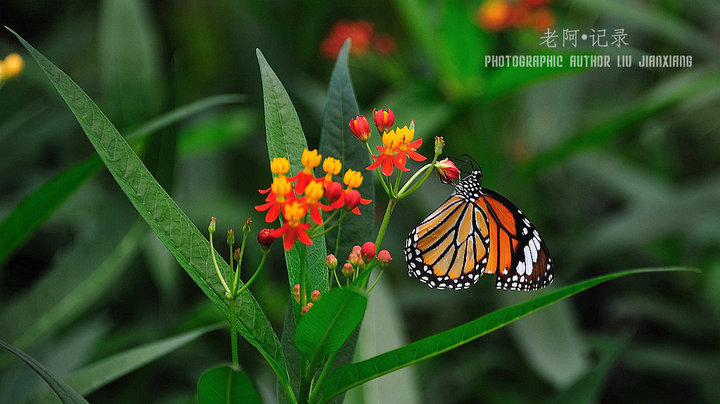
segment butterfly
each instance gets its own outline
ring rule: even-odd
[[[484,273],[496,274],[496,289],[529,291],[544,288],[553,281],[554,269],[546,244],[533,224],[514,204],[496,192],[481,186],[482,172],[476,161],[468,156],[469,161],[463,161],[462,168],[471,165],[471,171],[461,170],[466,176],[453,184],[455,189],[451,196],[408,234],[404,250],[409,276],[414,276],[432,288],[441,289],[465,289],[476,283]]]

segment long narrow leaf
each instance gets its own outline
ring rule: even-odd
[[[520,304],[500,309],[462,325],[366,360],[341,367],[329,376],[323,388],[323,402],[337,395],[363,383],[391,372],[435,356],[476,339],[540,309],[601,283],[621,277],[634,274],[654,272],[683,271],[697,271],[689,268],[653,268],[624,271],[598,277],[565,287]]]
[[[213,324],[157,341],[139,346],[113,355],[81,368],[73,372],[65,378],[66,383],[81,394],[87,395],[108,384],[180,348],[190,342],[209,332],[225,327],[225,324]],[[46,393],[41,393],[32,400],[33,403],[53,402],[52,397]]]
[[[277,157],[287,157],[290,162],[290,175],[294,175],[302,170],[301,157],[303,150],[307,148],[307,143],[296,111],[285,89],[276,74],[269,65],[261,52],[257,49],[257,56],[262,79],[266,131],[268,151],[270,159]],[[327,256],[324,237],[313,238],[313,244],[307,247],[307,254],[308,276],[311,290],[318,290],[323,294],[329,289],[328,274],[324,263]],[[285,252],[290,287],[300,283],[300,258],[298,241],[293,249]]]
[[[176,204],[151,176],[138,157],[97,106],[71,79],[17,34],[13,32],[38,63],[70,108],[98,153],[121,188],[143,218],[184,269],[222,313],[229,318],[230,311],[224,295],[224,290],[214,270],[208,241]],[[281,381],[288,383],[284,357],[278,339],[265,315],[249,291],[245,291],[236,300],[237,315],[234,319],[242,336],[260,352]],[[219,259],[221,272],[226,279],[230,279],[232,272],[223,259]]]
[[[2,340],[0,340],[0,345],[20,358],[48,383],[48,384],[62,401],[64,403],[68,404],[88,403],[81,395],[66,384],[59,378],[50,372],[40,363],[26,353]]]

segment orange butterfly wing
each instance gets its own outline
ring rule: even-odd
[[[405,252],[409,273],[434,288],[443,289],[461,289],[466,288],[477,282],[487,261],[487,254],[489,242],[487,220],[483,213],[475,204],[460,196],[454,195],[441,205],[413,230],[407,238]]]
[[[490,230],[490,253],[488,264],[485,268],[485,273],[497,273],[496,289],[522,290],[537,290],[550,284],[554,276],[554,271],[552,263],[546,244],[534,226],[524,214],[513,204],[508,200],[495,192],[488,189],[483,189],[483,195],[476,201],[488,218],[488,226]]]

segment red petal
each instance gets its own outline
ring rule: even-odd
[[[395,157],[393,161],[395,165],[399,170],[404,171],[409,171],[409,169],[405,167],[405,161],[406,163],[405,155],[402,151],[395,156]]]
[[[282,237],[285,232],[287,228],[287,225],[283,225],[283,226],[277,229],[272,230],[270,234],[273,238],[278,238]]]
[[[357,206],[352,210],[352,214],[353,213],[357,215],[361,215],[361,213],[358,207]]]
[[[421,155],[418,153],[412,150],[408,150],[407,153],[409,157],[416,161],[422,161],[426,159],[426,157]]]
[[[310,209],[311,214],[311,218],[313,222],[319,225],[323,225],[323,220],[319,210],[317,206],[313,205]]]
[[[295,229],[293,228],[288,228],[288,232],[287,230],[283,241],[285,250],[289,250],[293,247],[295,240]]]
[[[259,190],[259,193],[264,194],[268,193],[268,191],[269,193],[272,187],[270,187],[268,188],[263,190]]]
[[[409,143],[406,145],[410,148],[415,149],[419,148],[422,144],[423,139],[421,137],[420,139],[416,139],[416,140]]]
[[[360,204],[367,205],[365,204],[370,204],[372,201],[373,200],[361,198],[360,200]]]
[[[382,160],[382,173],[387,176],[391,176],[393,169],[393,163],[392,158],[388,156],[384,156]]]
[[[299,228],[297,232],[297,236],[298,238],[303,244],[310,245],[312,244],[312,241],[302,228]]]
[[[266,203],[264,204],[255,206],[255,210],[260,211],[265,211],[269,209],[272,205],[272,203]]]
[[[379,159],[378,157],[372,156],[377,159],[369,166],[365,168],[368,170],[373,170],[377,168],[382,163],[382,159]]]
[[[280,204],[274,204],[267,213],[265,219],[266,223],[271,223],[276,220],[280,212]]]

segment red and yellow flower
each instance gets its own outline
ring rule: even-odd
[[[271,223],[280,217],[283,225],[276,229],[267,231],[265,235],[270,239],[282,237],[285,249],[291,249],[297,239],[306,244],[311,244],[315,228],[310,229],[313,223],[318,226],[325,224],[321,212],[341,208],[345,205],[344,197],[349,191],[358,193],[358,202],[350,208],[355,214],[360,214],[357,204],[372,202],[359,196],[358,190],[353,190],[362,184],[362,174],[353,170],[347,170],[343,179],[347,188],[343,189],[341,184],[333,180],[333,176],[341,174],[342,162],[332,157],[325,158],[322,167],[325,172],[324,176],[316,178],[313,169],[320,165],[322,157],[317,150],[304,149],[301,159],[304,169],[291,178],[285,175],[291,170],[288,158],[281,157],[272,159],[269,166],[274,176],[270,188],[258,190],[262,194],[266,194],[265,203],[255,207],[257,211],[266,212],[265,221]],[[338,220],[342,220],[342,214]]]
[[[388,132],[384,132],[382,136],[383,146],[376,147],[380,153],[378,156],[373,155],[374,163],[367,167],[368,171],[381,167],[383,175],[391,176],[394,166],[402,171],[410,171],[405,165],[408,157],[416,161],[424,161],[426,158],[415,151],[422,145],[422,139],[413,140],[414,136],[414,129],[406,126]]]

